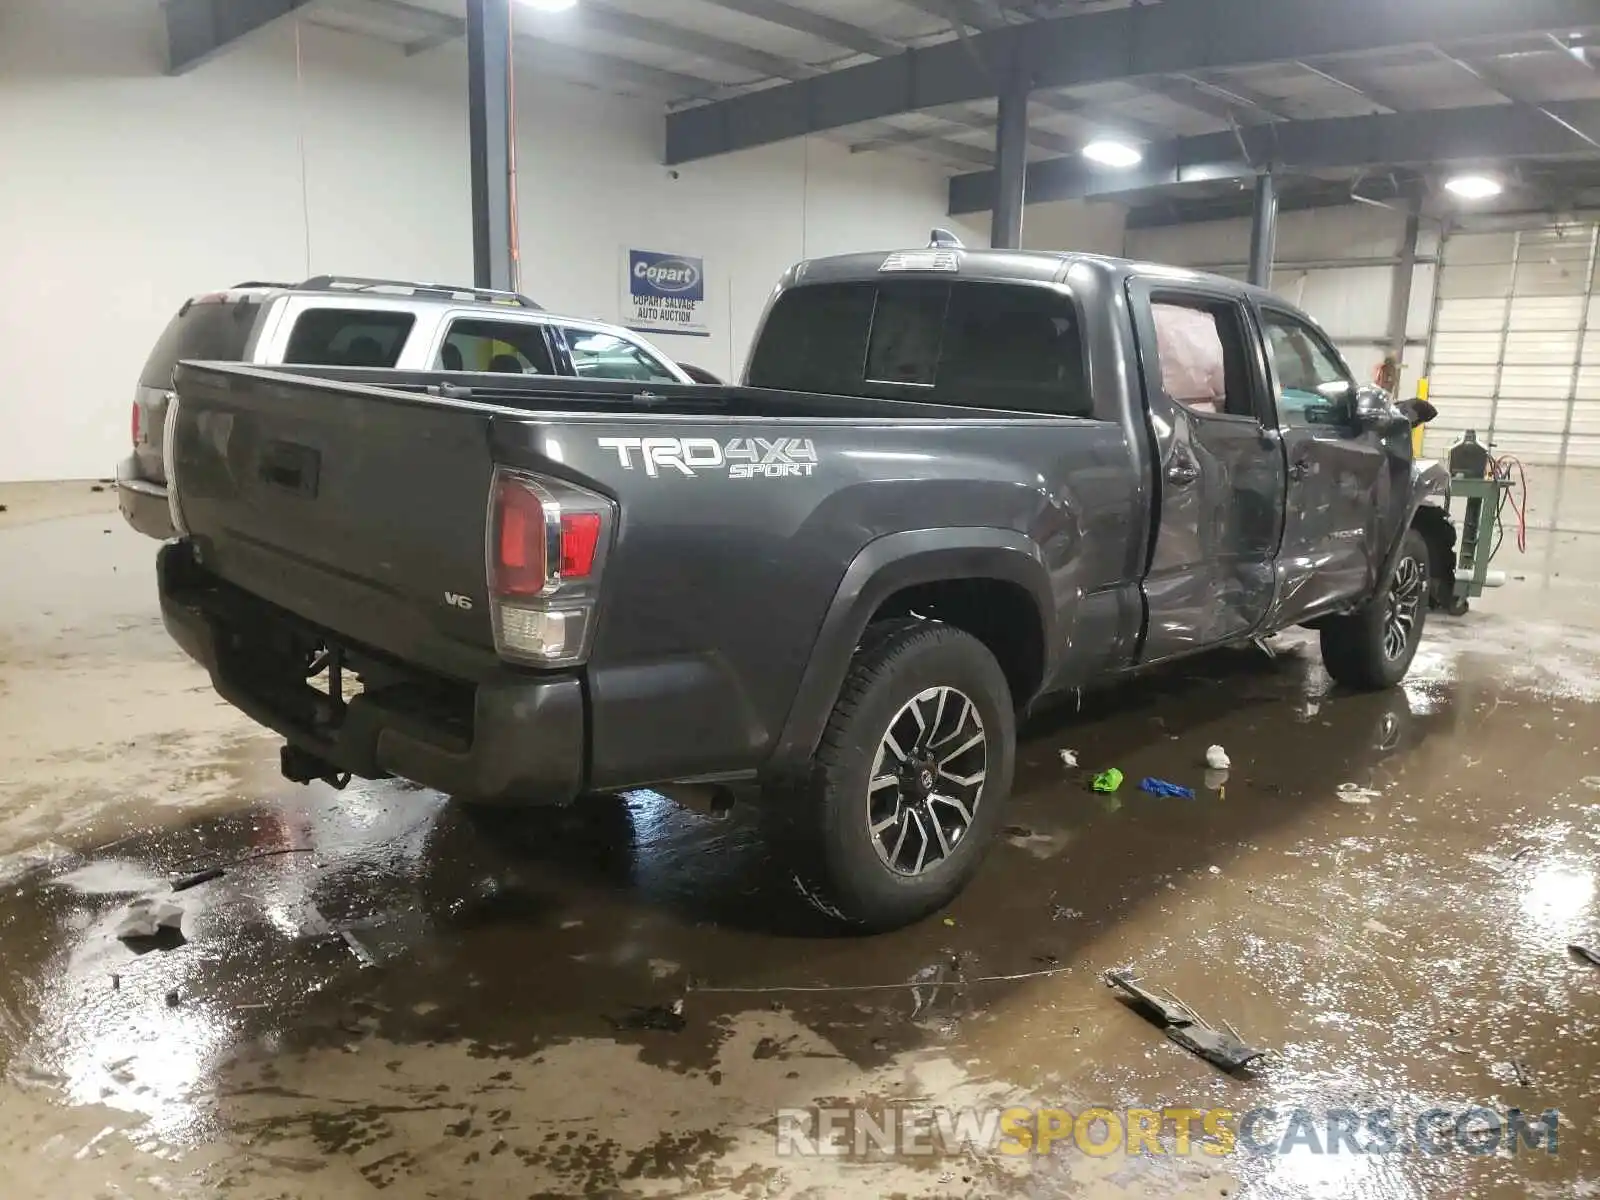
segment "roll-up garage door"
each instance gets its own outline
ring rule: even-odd
[[[1594,300],[1600,285],[1600,226],[1591,222],[1490,233],[1454,233],[1444,241],[1429,357],[1432,397],[1441,413],[1426,434],[1425,453],[1439,457],[1469,427],[1500,456],[1515,455],[1527,469],[1530,525],[1574,531],[1600,531],[1600,304]]]

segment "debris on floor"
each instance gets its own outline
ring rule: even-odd
[[[1076,768],[1080,765],[1076,751],[1069,749],[1062,749],[1058,751],[1061,762],[1064,766],[1070,768]]]
[[[1077,920],[1083,918],[1083,913],[1076,909],[1058,904],[1052,904],[1052,921],[1071,920]]]
[[[203,883],[223,877],[226,873],[223,867],[213,867],[183,876],[173,880],[171,886],[173,893],[188,890]]]
[[[677,1033],[683,1031],[687,1024],[684,1014],[684,1002],[681,998],[668,1005],[635,1006],[622,1018],[608,1018],[617,1030],[644,1030]]]
[[[367,947],[349,929],[341,929],[337,933],[356,958],[363,969],[377,965],[377,959]]]
[[[1339,785],[1337,789],[1336,798],[1343,803],[1355,805],[1367,805],[1382,797],[1382,793],[1373,789],[1365,788],[1353,782],[1346,782]]]
[[[1225,749],[1220,745],[1211,745],[1205,753],[1205,762],[1207,767],[1213,770],[1228,770],[1231,766],[1231,761]]]
[[[1512,1073],[1518,1086],[1529,1087],[1533,1086],[1534,1080],[1532,1072],[1525,1060],[1517,1059],[1512,1061],[1511,1065]]]
[[[1203,785],[1207,790],[1225,794],[1225,787],[1231,773],[1224,769],[1207,769],[1203,778]]]
[[[1139,785],[1140,790],[1150,794],[1163,797],[1174,798],[1195,799],[1195,793],[1193,789],[1164,780],[1152,777],[1143,778]]]
[[[169,901],[148,896],[129,903],[117,925],[115,936],[120,940],[156,938],[162,929],[181,930],[183,908]]]
[[[1096,775],[1093,780],[1091,785],[1094,791],[1107,794],[1114,793],[1119,789],[1124,779],[1123,773],[1118,768],[1111,768]]]
[[[1132,968],[1106,971],[1103,977],[1107,985],[1126,994],[1134,1006],[1162,1024],[1170,1040],[1225,1071],[1236,1072],[1267,1053],[1246,1045],[1236,1032],[1219,1030],[1207,1023],[1188,1005],[1168,992],[1169,999],[1162,999],[1140,985]]]
[[[1584,944],[1574,943],[1568,946],[1569,953],[1581,958],[1596,966],[1600,966],[1600,952]]]

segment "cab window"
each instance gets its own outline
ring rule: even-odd
[[[1237,304],[1200,297],[1159,294],[1152,298],[1151,309],[1162,392],[1174,403],[1199,416],[1258,417],[1251,380],[1242,315]]]
[[[538,323],[471,319],[457,319],[450,324],[436,362],[436,370],[544,375],[557,375],[544,327]]]
[[[670,383],[679,381],[678,377],[656,357],[637,344],[610,333],[573,327],[561,327],[572,359],[575,374],[580,378]]]
[[[1346,426],[1350,424],[1355,386],[1336,353],[1316,331],[1304,322],[1284,314],[1268,310],[1262,313],[1275,373],[1278,408],[1281,420],[1288,425]]]
[[[792,288],[779,298],[755,347],[749,374],[752,386],[856,396],[914,400],[1034,414],[1091,417],[1093,412],[1076,303],[1070,295],[1049,287],[935,279],[910,279],[811,285]]]

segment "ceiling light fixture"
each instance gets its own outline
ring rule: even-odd
[[[1458,197],[1469,200],[1480,200],[1487,199],[1500,195],[1504,190],[1504,185],[1500,180],[1486,174],[1463,174],[1452,177],[1445,182],[1445,188]]]
[[[1091,142],[1083,148],[1082,153],[1086,159],[1105,166],[1117,168],[1129,168],[1142,162],[1143,154],[1139,148],[1117,141],[1104,139]]]
[[[567,11],[575,8],[579,0],[521,0],[522,5],[539,13],[557,13]]]

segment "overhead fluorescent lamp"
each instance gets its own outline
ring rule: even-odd
[[[536,12],[545,13],[556,13],[570,10],[577,6],[578,0],[521,0],[522,5]]]
[[[1473,200],[1487,199],[1500,195],[1505,189],[1501,181],[1491,176],[1482,174],[1464,174],[1452,177],[1446,181],[1445,188],[1453,194],[1464,199]]]
[[[1117,168],[1128,168],[1139,164],[1143,158],[1143,152],[1136,147],[1121,142],[1110,140],[1098,140],[1085,146],[1082,151],[1083,156],[1090,161],[1106,166]]]

